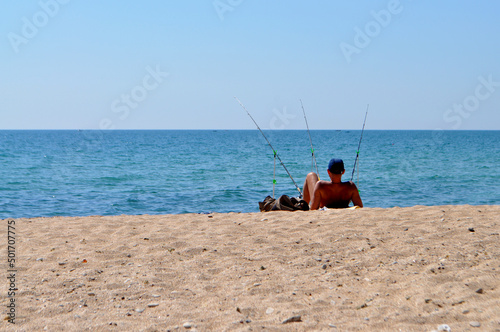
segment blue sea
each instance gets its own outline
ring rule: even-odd
[[[37,131],[0,130],[0,218],[63,216],[165,214],[224,212],[258,212],[258,202],[273,193],[274,152],[258,130],[169,130],[153,131],[127,130],[107,131],[77,130]],[[353,179],[358,184],[365,207],[384,207],[424,205],[500,204],[500,131],[386,131],[366,130],[363,135],[358,166]],[[361,134],[360,130],[313,131],[311,135],[321,179],[327,179],[326,169],[329,160],[333,157],[344,159],[346,170],[343,180],[350,180]],[[306,175],[312,169],[311,147],[307,130],[277,131],[263,131],[301,189]],[[298,196],[298,192],[279,161],[276,165],[276,195]]]

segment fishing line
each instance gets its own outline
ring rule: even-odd
[[[313,172],[314,170],[314,165],[316,169],[316,174],[318,175],[318,179],[320,180],[319,175],[319,173],[315,156],[312,140],[309,128],[308,123],[305,112],[303,104],[301,100],[300,98],[299,100],[301,104],[308,133],[310,141],[312,157],[312,165],[311,167]]]
[[[254,119],[245,107],[237,97],[234,97],[249,116],[252,120],[269,145],[273,151],[275,158],[277,158],[287,173],[290,178],[293,182],[300,195],[299,197],[302,198],[302,193],[299,187],[291,175],[274,148]],[[273,179],[273,186],[275,183],[275,179]]]
[[[358,160],[359,157],[360,147],[362,139],[365,126],[367,116],[369,105],[368,103],[365,115],[364,121],[360,138],[357,151],[356,156],[352,173],[351,178],[351,182],[353,179],[353,178],[356,168],[356,164]],[[359,180],[358,181],[359,183]]]
[[[276,176],[276,153],[274,150],[273,165],[273,196],[271,197],[275,198],[275,192]]]

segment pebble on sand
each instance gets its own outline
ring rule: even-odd
[[[293,322],[301,322],[301,317],[300,315],[296,315],[286,319],[281,323],[284,324],[285,324]]]
[[[451,328],[446,324],[442,324],[438,326],[438,331],[447,331],[447,332],[451,331]]]
[[[480,322],[472,321],[471,323],[470,321],[470,326],[475,327],[479,327],[481,326]]]

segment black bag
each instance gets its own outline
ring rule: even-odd
[[[259,208],[261,212],[276,211],[298,211],[296,210],[308,211],[309,207],[308,203],[304,200],[294,197],[290,197],[286,195],[282,195],[277,200],[269,196],[266,197],[263,202],[259,202]]]

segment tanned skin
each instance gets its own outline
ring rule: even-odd
[[[311,210],[316,210],[323,207],[344,208],[348,207],[351,200],[355,206],[363,207],[363,204],[356,186],[352,181],[342,182],[341,178],[345,171],[344,169],[341,174],[335,174],[327,170],[331,181],[320,181],[316,173],[312,172],[307,175],[304,185],[303,192],[303,199],[308,202]]]

